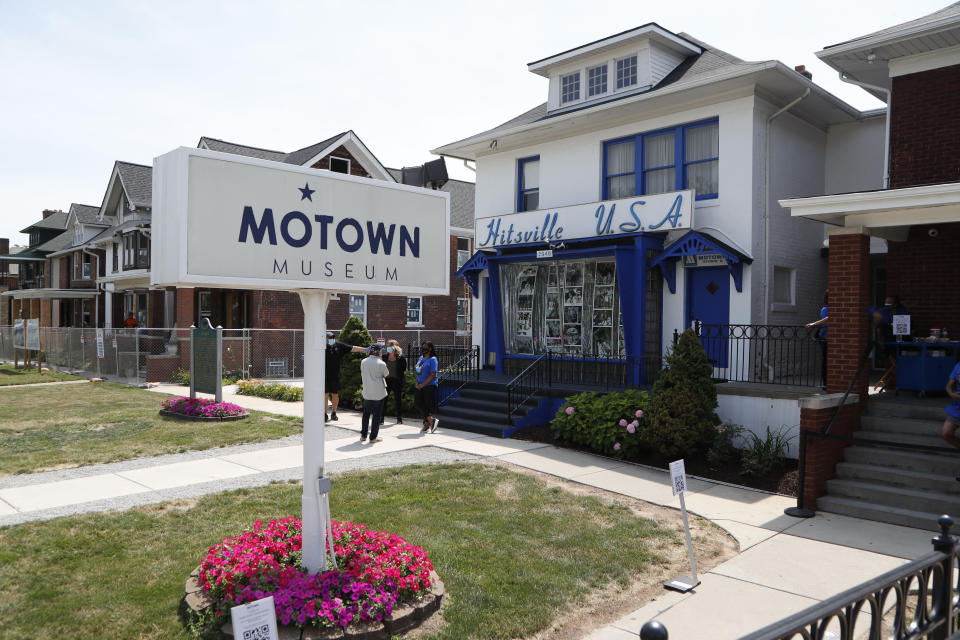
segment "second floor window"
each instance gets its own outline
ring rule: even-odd
[[[350,317],[358,317],[366,326],[367,322],[367,316],[366,295],[351,294],[349,297],[349,313]]]
[[[539,206],[539,156],[520,159],[518,165],[518,191],[517,212],[536,210]]]
[[[576,72],[561,77],[561,104],[579,100],[580,96],[580,72]]]
[[[124,269],[142,268],[148,268],[150,265],[149,257],[150,251],[150,243],[149,238],[140,232],[132,232],[123,236],[123,265]]]
[[[407,297],[407,306],[406,325],[422,325],[423,323],[422,297]]]
[[[121,245],[118,243],[112,243],[112,271],[116,273],[119,269],[119,257],[121,250]]]
[[[622,89],[637,84],[637,56],[631,56],[616,61],[617,78],[616,85],[616,89]]]
[[[654,194],[694,188],[697,200],[717,198],[719,189],[719,122],[714,119],[611,141],[604,143],[604,170],[603,199],[616,199],[645,194]]]
[[[334,156],[330,156],[329,161],[329,167],[330,171],[348,174],[350,173],[350,160],[347,158],[343,158]]]
[[[79,252],[73,253],[74,279],[77,280],[84,279],[82,280],[91,279],[91,256],[85,253]]]
[[[590,97],[606,93],[607,89],[607,65],[606,64],[588,69],[588,95]]]
[[[470,239],[458,237],[457,240],[457,269],[460,269],[469,259],[471,254],[470,251]]]

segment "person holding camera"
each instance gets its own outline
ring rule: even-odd
[[[389,339],[386,344],[386,351],[385,362],[388,368],[388,375],[386,379],[387,395],[384,399],[381,420],[382,425],[386,412],[391,392],[395,398],[396,418],[396,424],[403,424],[402,415],[402,408],[403,392],[405,384],[405,375],[407,368],[407,361],[399,344],[396,339]]]

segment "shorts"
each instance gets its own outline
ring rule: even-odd
[[[340,382],[339,378],[333,379],[327,378],[325,381],[324,392],[327,394],[339,394]]]

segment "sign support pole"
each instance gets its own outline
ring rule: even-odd
[[[683,592],[690,591],[700,584],[697,572],[696,563],[684,497],[686,486],[685,465],[683,459],[670,463],[671,482],[673,489],[673,494],[679,496],[687,546],[688,555],[691,568],[692,577],[682,576],[674,579],[664,584],[667,589]]]
[[[330,519],[327,498],[330,481],[323,482],[325,455],[324,411],[325,396],[326,316],[330,292],[323,290],[300,290],[299,294],[304,312],[304,397],[303,444],[302,544],[303,564],[307,572],[316,573],[327,568],[326,540],[331,536],[329,531]]]

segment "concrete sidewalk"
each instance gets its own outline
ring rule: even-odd
[[[641,625],[654,618],[666,625],[672,640],[737,638],[932,550],[930,539],[937,523],[931,523],[930,532],[821,513],[812,519],[800,520],[783,515],[783,509],[796,501],[782,496],[691,478],[685,500],[689,510],[716,523],[736,537],[742,553],[700,576],[703,584],[686,594],[665,591],[658,598],[588,636],[589,640],[638,638]],[[433,451],[452,456],[496,458],[505,462],[665,506],[680,508],[666,471],[625,463],[608,458],[532,442],[497,439],[441,428],[434,434],[421,435],[417,426],[387,424],[381,432],[383,443],[359,443],[360,417],[352,412],[343,412],[330,436],[344,428],[354,435],[327,440],[327,465],[377,463],[381,466],[402,464],[403,457]],[[302,448],[299,444],[263,443],[237,453],[231,449],[195,453],[203,459],[171,462],[157,459],[137,468],[117,470],[64,480],[45,481],[43,477],[21,476],[16,487],[0,481],[0,524],[4,517],[27,517],[31,511],[67,504],[82,510],[83,504],[98,505],[123,496],[180,489],[206,493],[262,481],[263,473],[285,473],[296,479],[302,462]],[[302,416],[302,403],[289,403],[236,395],[225,390],[224,399],[247,408]],[[163,393],[184,394],[184,387],[160,386],[152,390]]]

